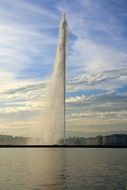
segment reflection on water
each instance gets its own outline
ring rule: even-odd
[[[28,171],[30,172],[30,176],[28,176],[27,183],[27,184],[31,184],[31,186],[34,190],[34,186],[38,189],[56,190],[65,189],[66,185],[65,187],[65,158],[64,149],[59,149],[61,150],[57,151],[54,149],[46,149],[36,150],[35,148],[33,152],[33,150],[29,152],[29,157],[27,167],[28,165]],[[35,184],[38,184],[38,187],[35,186]],[[40,154],[39,152],[41,151],[41,153]],[[38,157],[38,152],[39,154],[39,156]],[[31,177],[32,175],[32,179]]]
[[[126,185],[127,179],[127,149],[80,149],[72,148],[64,149],[60,148],[54,149],[38,148],[22,149],[24,148],[16,149],[10,148],[8,149],[0,149],[0,190],[63,190],[103,190],[124,190]]]

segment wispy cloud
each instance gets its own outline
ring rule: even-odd
[[[110,3],[106,1],[90,0],[78,0],[75,2],[72,0],[52,1],[48,0],[41,2],[39,1],[1,0],[0,13],[0,74],[1,78],[0,83],[0,120],[1,124],[0,128],[4,131],[4,127],[11,131],[12,125],[15,130],[19,126],[20,132],[24,130],[25,126],[30,127],[36,127],[35,119],[39,123],[42,118],[40,115],[40,110],[43,110],[46,102],[45,92],[48,80],[51,73],[54,61],[58,30],[58,25],[62,12],[66,12],[69,25],[69,35],[68,46],[67,67],[68,71],[67,88],[67,126],[68,130],[78,130],[81,126],[81,130],[96,131],[100,130],[105,131],[109,129],[118,130],[118,129],[125,130],[126,122],[127,96],[127,87],[126,83],[127,77],[127,56],[126,52],[127,48],[126,39],[126,17],[127,19],[126,8],[127,4],[123,0],[122,2],[111,0]]]
[[[74,92],[79,91],[84,89],[84,94],[87,93],[88,90],[100,90],[100,92],[106,91],[109,92],[116,91],[121,87],[126,87],[127,72],[126,69],[116,69],[114,70],[105,70],[101,72],[95,73],[97,72],[93,73],[80,74],[75,77],[72,79],[68,81],[68,92]]]

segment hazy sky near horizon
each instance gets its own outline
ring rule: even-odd
[[[67,107],[66,114],[67,130],[72,132],[98,133],[110,131],[127,131],[127,23],[127,1],[125,0],[45,0],[15,0],[11,1],[7,0],[1,0],[0,11],[0,74],[1,78],[0,83],[0,134],[28,135],[32,131],[36,132],[37,128],[40,124],[43,117],[39,111],[44,110],[46,100],[45,91],[52,72],[55,56],[59,23],[63,13],[65,11],[69,28],[67,62],[67,94],[66,103]]]

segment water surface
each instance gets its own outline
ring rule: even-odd
[[[127,182],[127,149],[119,149],[79,148],[41,148],[4,148],[0,150],[0,190],[125,190]]]

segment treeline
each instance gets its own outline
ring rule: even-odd
[[[40,144],[41,140],[42,139],[37,138],[23,137],[19,136],[5,135],[0,135],[0,145],[24,145],[31,144],[35,145],[33,144],[37,145],[35,144]]]
[[[16,137],[18,136],[4,135],[0,135],[0,145],[18,145],[16,144],[21,145],[26,145],[28,141],[28,138],[24,137],[18,137],[20,136]]]

